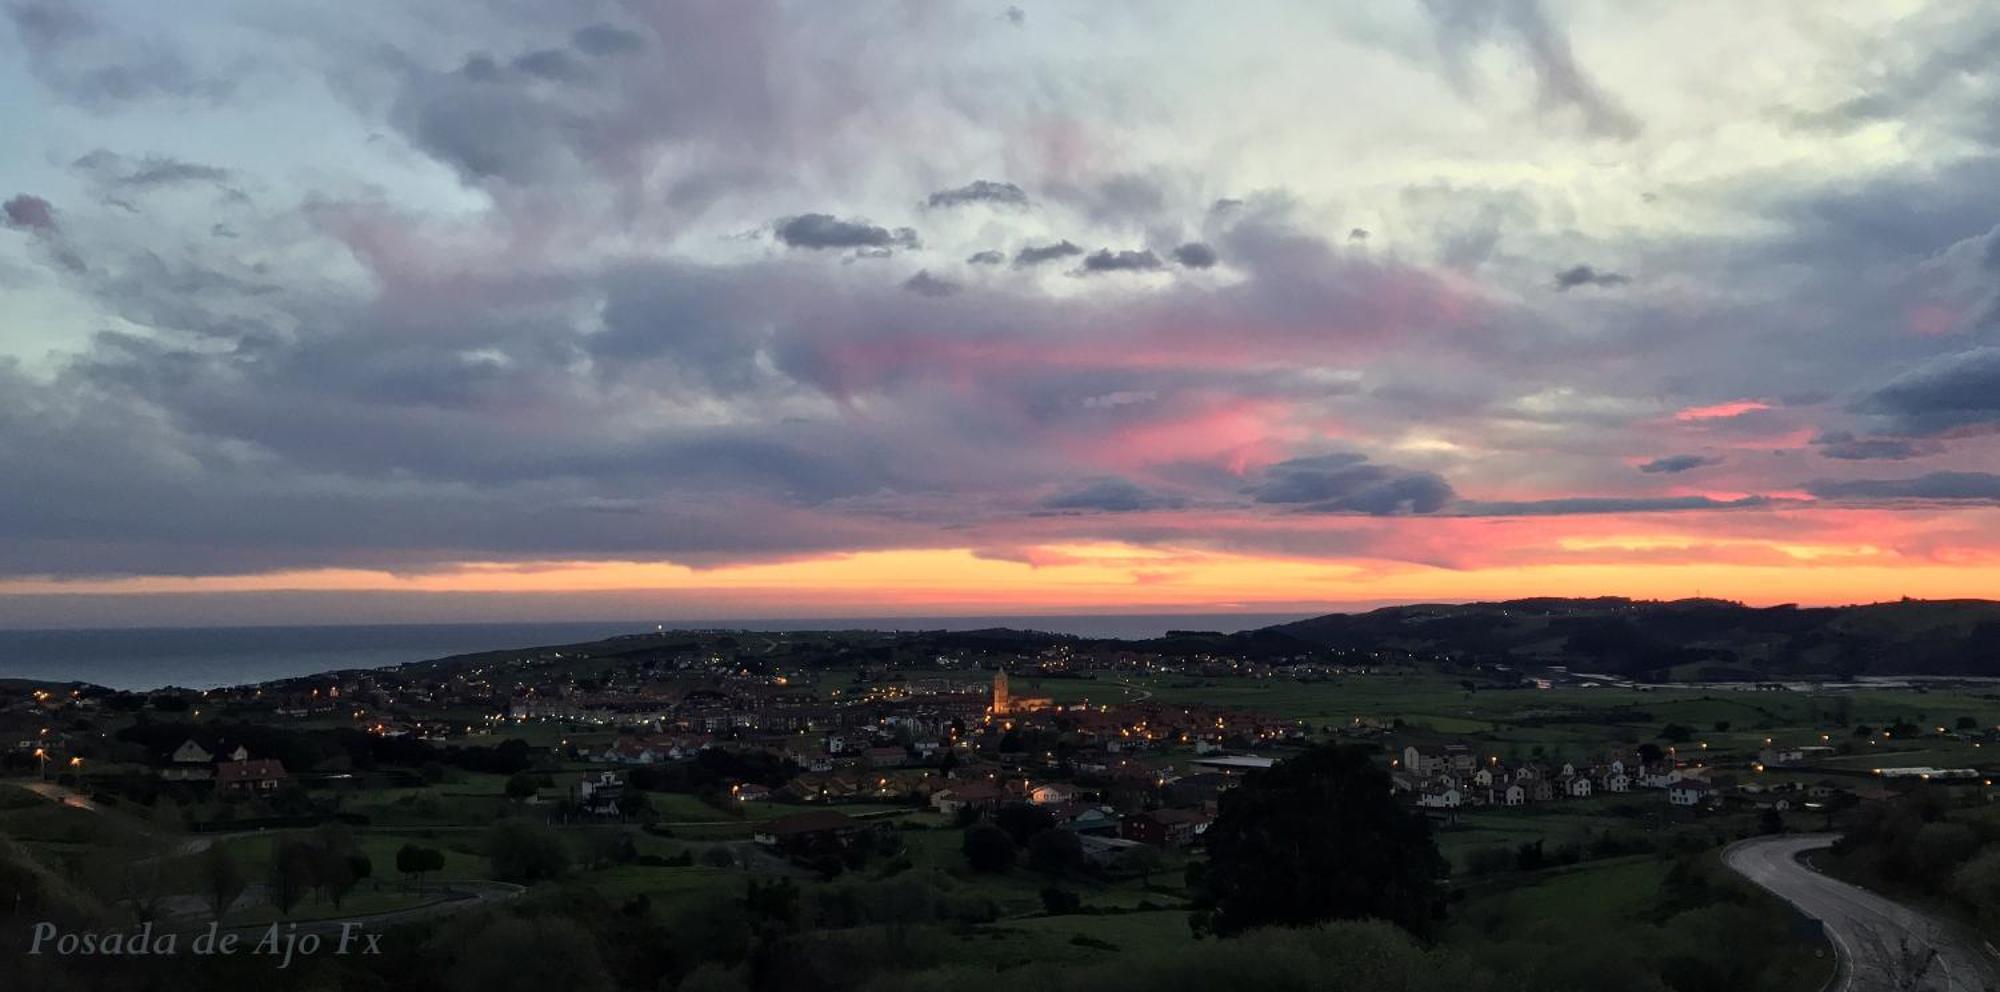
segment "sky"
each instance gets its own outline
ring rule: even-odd
[[[1718,596],[1765,604],[1981,596],[2000,590],[2000,225],[2000,7],[1884,0],[1795,4],[1429,0],[1405,3],[483,2],[0,2],[0,616],[5,626],[1271,610],[1534,595]]]

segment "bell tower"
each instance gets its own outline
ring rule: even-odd
[[[1007,673],[1002,668],[994,676],[992,688],[992,712],[997,715],[1003,715],[1008,712],[1009,702],[1009,685]]]

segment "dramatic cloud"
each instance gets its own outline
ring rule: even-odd
[[[1638,466],[1640,472],[1651,474],[1676,474],[1700,468],[1722,464],[1724,459],[1718,457],[1684,454],[1680,455],[1665,456],[1648,461]]]
[[[1828,432],[1814,438],[1813,443],[1824,457],[1845,460],[1905,460],[1938,454],[1945,450],[1944,445],[1934,440],[1915,438],[1887,438],[1881,437],[1859,438],[1849,432]]]
[[[990,203],[1004,206],[1025,207],[1028,203],[1027,193],[1014,183],[978,180],[961,187],[935,192],[928,197],[927,204],[931,208],[953,207],[976,203]]]
[[[1924,500],[2000,502],[2000,474],[1977,472],[1936,472],[1913,478],[1857,480],[1822,480],[1809,483],[1807,490],[1821,499]]]
[[[1088,482],[1048,497],[1040,505],[1044,510],[1118,513],[1177,508],[1185,504],[1183,499],[1154,493],[1128,480],[1116,478],[1107,478]]]
[[[1086,256],[1083,263],[1083,271],[1090,273],[1099,273],[1129,271],[1153,271],[1163,267],[1161,260],[1150,250],[1131,251],[1125,250],[1114,252],[1107,248]]]
[[[1293,506],[1309,512],[1381,515],[1438,512],[1455,498],[1451,485],[1437,475],[1370,463],[1363,455],[1337,454],[1289,460],[1270,466],[1262,480],[1244,491],[1259,503]]]
[[[630,55],[643,51],[647,47],[643,35],[613,25],[600,23],[586,26],[575,31],[572,36],[572,42],[577,49],[587,54],[600,57]]]
[[[232,180],[233,173],[225,168],[184,161],[168,156],[149,155],[132,161],[107,149],[98,149],[76,160],[72,166],[105,186],[120,189],[147,189],[188,184],[224,184]]]
[[[2000,424],[2000,347],[1983,347],[1931,359],[1892,380],[1863,399],[1858,407],[1865,412],[1887,415],[1905,434],[1939,434],[1961,428]]]
[[[1770,501],[1762,497],[1751,496],[1732,499],[1719,499],[1707,496],[1658,497],[1600,497],[1584,496],[1521,501],[1464,501],[1454,506],[1454,512],[1467,516],[1516,517],[1650,513],[1743,508],[1767,506]]]
[[[905,227],[892,230],[862,221],[841,220],[829,215],[816,213],[796,216],[774,222],[774,230],[779,240],[791,247],[814,249],[916,247],[919,243],[915,230]]]
[[[1218,260],[1217,253],[1208,245],[1198,242],[1188,242],[1174,249],[1173,256],[1178,263],[1189,268],[1206,269],[1215,265]]]
[[[1474,46],[1504,33],[1512,36],[1532,67],[1539,84],[1541,101],[1545,108],[1571,107],[1580,112],[1585,129],[1598,136],[1629,140],[1641,130],[1637,120],[1587,76],[1576,60],[1566,33],[1550,21],[1539,0],[1425,0],[1435,20],[1440,50],[1445,57],[1448,76],[1462,92],[1470,92]]]
[[[863,17],[844,6],[764,3],[483,4],[452,12],[366,0],[331,9],[1,0],[11,188],[1,209],[0,280],[11,322],[0,349],[0,619],[43,615],[5,600],[110,585],[150,593],[353,586],[386,602],[412,583],[567,590],[562,611],[595,615],[582,590],[676,590],[632,608],[752,615],[1056,609],[1525,593],[1732,594],[1795,600],[1987,592],[2000,549],[2000,504],[1981,494],[2000,454],[1999,78],[1981,60],[2000,13],[1924,1],[1809,20],[1766,4],[1731,9],[1729,32],[1697,6],[1434,0],[1421,8],[1191,7],[1168,18],[1118,4],[1031,30],[995,6],[943,3]],[[1297,93],[1323,94],[1344,112],[1300,129]],[[1769,72],[1732,74],[1748,36]],[[1911,479],[1853,479],[1898,461]]]
[[[1619,286],[1629,283],[1629,277],[1615,272],[1601,272],[1588,265],[1580,264],[1558,272],[1554,275],[1554,287],[1559,291],[1566,291],[1577,287],[1590,286],[1605,288]]]
[[[945,297],[959,292],[962,287],[954,282],[933,276],[926,270],[921,270],[902,284],[905,289],[928,297]]]
[[[1024,247],[1017,252],[1013,264],[1018,267],[1034,266],[1050,261],[1082,254],[1084,250],[1066,239],[1053,244]]]

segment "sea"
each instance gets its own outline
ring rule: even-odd
[[[579,643],[656,630],[723,629],[773,631],[848,629],[909,630],[966,630],[1005,627],[1090,637],[1133,639],[1160,636],[1171,630],[1239,631],[1307,618],[1311,613],[1172,614],[919,617],[677,621],[661,623],[641,620],[582,622],[64,629],[0,629],[0,678],[90,683],[131,692],[173,686],[196,689],[257,683],[341,670],[386,667],[477,652]]]

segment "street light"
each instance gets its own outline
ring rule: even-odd
[[[40,770],[41,778],[46,780],[46,775],[47,753],[45,748],[36,748],[33,753],[40,761]]]

